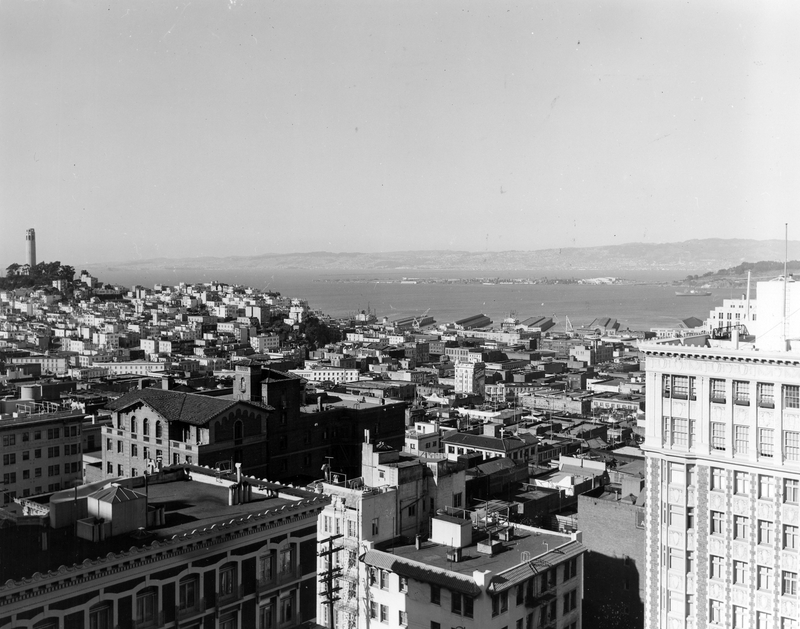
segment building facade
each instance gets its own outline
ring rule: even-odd
[[[797,629],[798,623],[797,579],[800,568],[800,349],[795,341],[784,338],[782,350],[760,346],[758,338],[745,344],[734,333],[730,339],[711,341],[705,337],[640,344],[646,358],[647,377],[646,452],[646,576],[645,627],[721,627],[769,629]]]

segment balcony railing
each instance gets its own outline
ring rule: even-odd
[[[268,577],[262,577],[257,580],[257,588],[259,592],[271,589],[299,579],[304,575],[302,570],[299,566],[292,569],[281,572],[277,572]]]
[[[206,598],[201,598],[191,607],[187,607],[182,609],[179,607],[176,608],[176,618],[179,620],[184,620],[197,615],[204,613],[206,609]]]
[[[156,613],[149,619],[133,619],[133,627],[136,629],[147,629],[163,627],[165,623],[164,617],[166,617],[163,610]]]
[[[217,606],[226,604],[232,601],[237,600],[242,598],[243,592],[243,585],[233,586],[229,592],[217,592],[216,600],[217,602]]]

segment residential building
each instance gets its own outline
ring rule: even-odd
[[[161,627],[165,629],[215,627],[219,629],[293,627],[314,619],[316,590],[316,518],[327,501],[324,496],[254,478],[235,476],[219,478],[213,470],[195,467],[170,468],[147,478],[105,480],[54,495],[48,506],[23,500],[18,514],[6,514],[18,526],[4,526],[0,531],[0,571],[4,583],[0,589],[0,625],[20,629],[124,628]]]
[[[460,362],[455,364],[455,389],[456,393],[464,393],[475,394],[483,396],[485,391],[485,364],[482,362]]]

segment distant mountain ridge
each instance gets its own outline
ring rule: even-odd
[[[718,239],[696,239],[674,243],[631,243],[607,246],[494,252],[438,251],[353,252],[339,253],[321,251],[302,253],[218,257],[162,258],[101,264],[95,266],[115,267],[121,270],[185,270],[192,269],[237,270],[396,270],[538,270],[586,271],[593,270],[644,270],[706,271],[735,266],[745,261],[782,260],[784,255],[784,240]],[[789,258],[800,258],[800,241],[789,241]]]

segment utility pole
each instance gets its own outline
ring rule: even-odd
[[[338,584],[338,580],[341,576],[341,568],[334,565],[335,563],[334,555],[343,549],[339,546],[334,546],[333,542],[338,539],[344,536],[341,534],[337,534],[320,541],[320,544],[328,544],[328,548],[318,552],[318,557],[328,557],[328,569],[319,573],[319,582],[324,588],[319,594],[323,599],[323,603],[328,606],[329,624],[329,629],[335,629],[334,602],[341,599],[337,593],[341,588]]]

